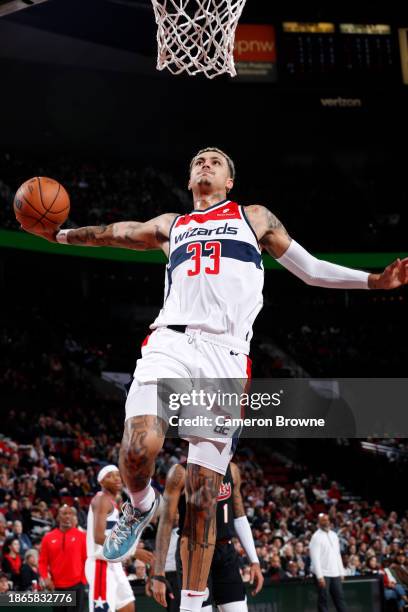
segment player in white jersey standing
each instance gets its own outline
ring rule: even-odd
[[[101,469],[98,475],[98,481],[101,486],[101,491],[96,494],[91,501],[88,513],[87,524],[87,559],[85,567],[85,571],[89,586],[89,612],[93,612],[96,609],[126,612],[135,612],[133,592],[121,563],[111,563],[106,561],[103,556],[102,550],[105,539],[119,520],[119,510],[117,505],[123,485],[119,470],[115,465],[107,465]],[[142,549],[136,553],[137,558],[142,556],[144,561],[152,562],[153,557],[151,553]]]
[[[105,543],[104,556],[111,561],[123,559],[135,547],[142,531],[156,510],[157,500],[150,482],[157,455],[163,444],[166,424],[157,415],[157,378],[243,378],[249,376],[249,345],[254,320],[262,305],[263,270],[260,252],[264,249],[295,275],[310,285],[346,289],[392,289],[408,282],[408,260],[396,260],[380,274],[370,274],[318,260],[290,238],[284,227],[272,212],[260,205],[242,207],[227,198],[234,183],[235,171],[233,161],[218,148],[207,148],[198,152],[191,162],[188,186],[193,196],[194,209],[189,215],[164,214],[146,222],[120,222],[109,225],[66,230],[42,236],[52,241],[87,246],[111,246],[142,250],[162,249],[168,258],[165,299],[163,308],[151,328],[153,332],[143,348],[126,404],[126,418],[120,456],[120,471],[131,498],[120,521]],[[231,444],[225,444],[221,453],[210,439],[190,444],[186,480],[186,517],[181,542],[183,585],[180,610],[186,611],[199,610],[206,596],[206,584],[214,550],[216,503],[217,494],[233,449]]]

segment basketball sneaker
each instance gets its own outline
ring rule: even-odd
[[[136,508],[134,508],[130,502],[125,502],[122,507],[122,515],[106,539],[103,546],[103,555],[106,561],[113,562],[120,562],[129,556],[135,551],[143,531],[152,518],[159,504],[160,497],[159,493],[155,491],[156,497],[150,509],[143,513]]]

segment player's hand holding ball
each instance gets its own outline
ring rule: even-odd
[[[57,181],[53,179],[45,177],[34,177],[24,182],[18,189],[16,193],[13,205],[16,218],[24,230],[54,242],[56,241],[55,237],[60,227],[66,220],[68,216],[70,208],[70,202],[68,194],[62,185]]]

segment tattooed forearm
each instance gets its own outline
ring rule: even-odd
[[[109,245],[112,239],[112,225],[107,226],[104,225],[100,226],[91,226],[69,230],[67,237],[67,243],[75,245],[98,246],[105,246]]]
[[[222,479],[221,475],[198,465],[188,464],[186,486],[186,514],[181,543],[181,554],[183,566],[183,588],[189,588],[195,590],[204,590],[206,586],[213,555],[216,536],[216,511],[217,495]]]
[[[184,481],[185,469],[180,465],[176,465],[169,471],[166,482],[166,485],[162,501],[155,548],[155,561],[154,570],[155,574],[165,574],[165,565],[173,527],[177,515],[179,499],[181,492],[184,487]]]
[[[121,247],[138,250],[158,249],[163,248],[168,241],[170,229],[176,215],[175,213],[167,213],[145,222],[127,221],[119,222],[108,225],[92,226],[69,230],[67,234],[67,241],[69,244],[85,246],[108,246]]]
[[[69,230],[67,240],[69,244],[85,246],[117,246],[143,250],[149,248],[149,242],[144,238],[142,229],[143,223],[133,222],[125,222],[106,225],[92,226]]]
[[[161,507],[161,512],[158,529],[156,536],[155,559],[154,570],[155,574],[164,574],[166,561],[173,525],[173,518],[169,512],[169,502],[164,496]]]
[[[245,510],[243,501],[241,493],[241,477],[240,472],[238,467],[235,463],[231,462],[230,466],[234,485],[233,493],[233,497],[232,501],[233,507],[234,519],[245,515]]]

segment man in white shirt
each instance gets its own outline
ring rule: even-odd
[[[330,522],[327,514],[319,514],[318,521],[319,527],[312,537],[310,543],[311,569],[316,578],[318,590],[318,612],[328,612],[329,592],[331,596],[337,612],[346,612],[347,610],[344,597],[342,583],[344,579],[345,572],[340,552],[339,540],[337,535],[334,531],[330,529]]]

